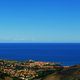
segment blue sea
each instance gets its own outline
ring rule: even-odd
[[[54,62],[58,62],[62,64],[63,65],[71,65],[80,64],[80,43],[0,43],[0,59],[15,60],[22,61],[31,60],[29,59],[33,60],[42,61]]]

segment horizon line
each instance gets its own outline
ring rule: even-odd
[[[22,43],[20,44],[24,43],[25,45],[25,43],[29,44],[33,43],[31,44],[38,44],[36,43],[40,44],[42,43],[47,44],[45,43],[49,44],[48,43],[50,44],[54,44],[58,43],[59,44],[63,43],[64,45],[64,43],[67,44],[80,44],[80,42],[0,42],[0,44],[3,43]]]

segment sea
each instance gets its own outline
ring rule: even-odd
[[[37,61],[52,62],[56,62],[66,66],[67,65],[73,65],[80,64],[80,43],[0,43],[0,59],[11,60],[23,61],[32,60]]]

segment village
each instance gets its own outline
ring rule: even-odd
[[[49,74],[51,74],[55,72],[56,71],[62,70],[63,68],[60,64],[51,62],[34,61],[32,60],[26,61],[20,61],[22,62],[18,61],[12,61],[4,60],[0,60],[0,72],[6,73],[8,75],[12,78],[17,78],[21,80],[32,80],[41,78]]]

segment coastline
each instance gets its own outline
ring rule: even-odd
[[[80,67],[79,63],[78,65],[68,66],[63,66],[60,64],[53,62],[48,62],[36,61],[32,60],[26,61],[19,62],[21,61],[8,60],[4,60],[0,59],[0,76],[2,73],[2,76],[3,74],[5,79],[7,77],[11,79],[9,80],[15,80],[13,79],[17,78],[17,80],[27,80],[25,79],[30,80],[49,80],[47,79],[51,80],[55,79],[53,80],[58,80],[56,79],[58,78],[60,80],[62,80],[63,77],[64,79],[64,74],[65,76],[65,78],[72,78],[67,76],[70,75],[68,74],[73,75],[75,73],[78,75],[80,75],[79,73],[80,71],[79,72]],[[76,75],[75,77],[77,78]],[[58,77],[57,78],[56,78],[54,77]],[[6,76],[4,75],[8,75]],[[62,78],[60,79],[59,78]]]

